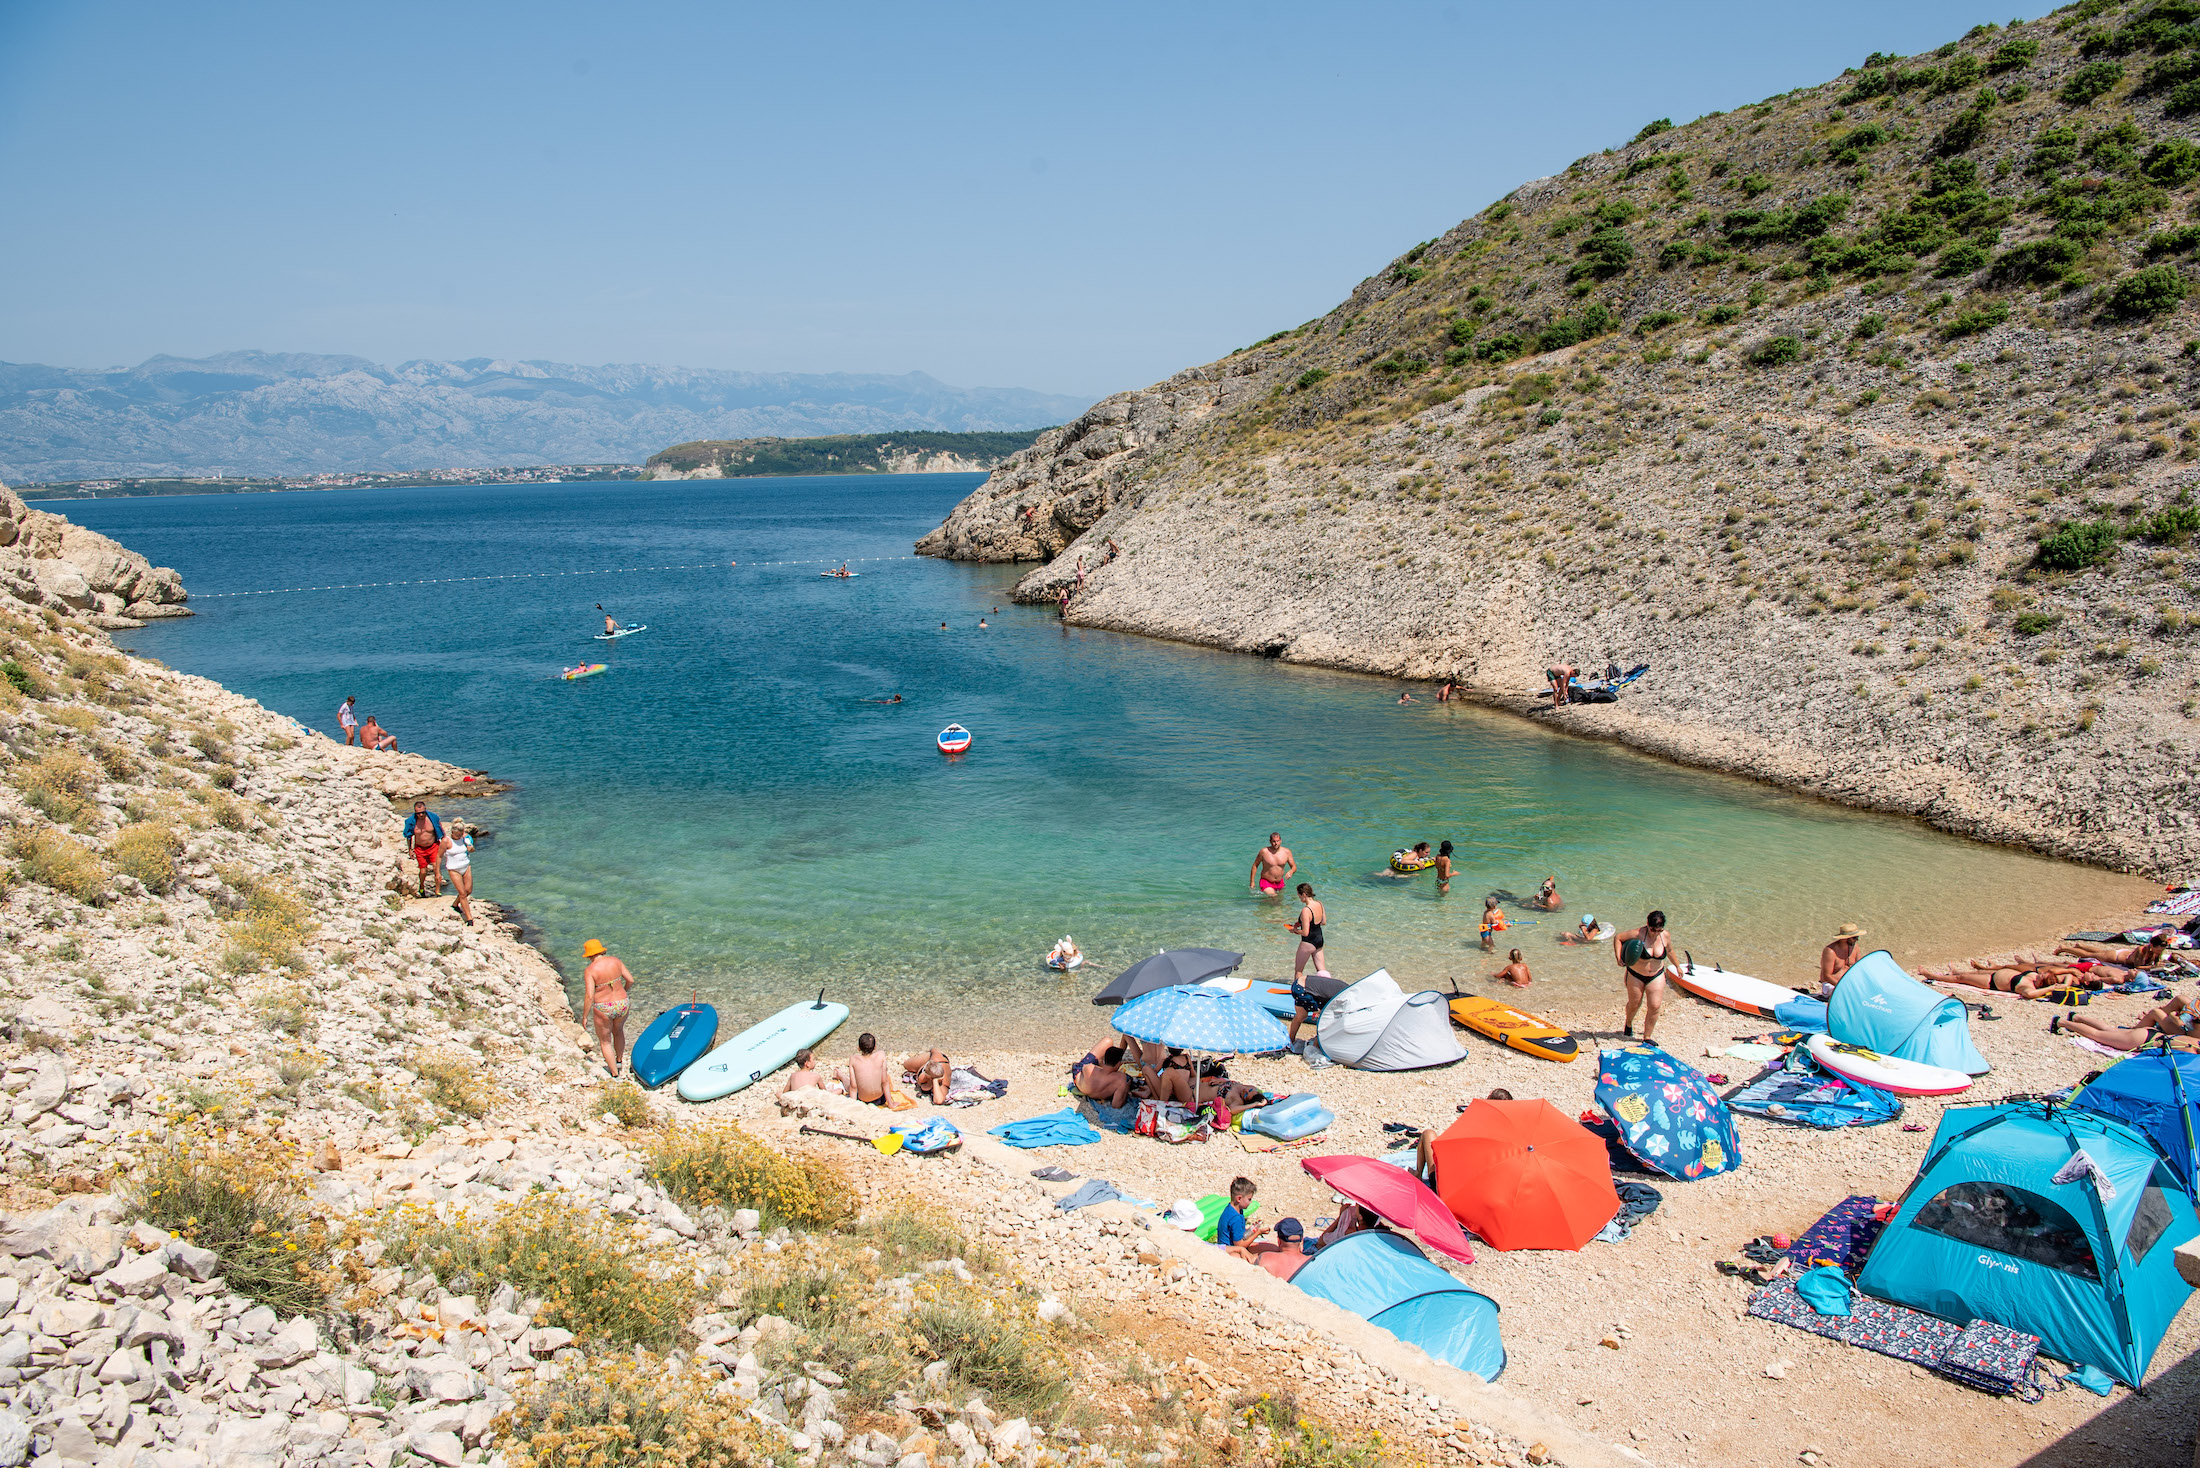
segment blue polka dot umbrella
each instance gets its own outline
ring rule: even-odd
[[[1123,1005],[1117,1012],[1113,1028],[1129,1037],[1175,1048],[1212,1054],[1259,1054],[1286,1050],[1289,1038],[1283,1026],[1248,993],[1189,986],[1172,986],[1151,992]]]

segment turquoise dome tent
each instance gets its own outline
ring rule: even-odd
[[[2189,1195],[2200,1197],[2200,1168],[2195,1155],[2200,1148],[2200,1055],[2149,1048],[2111,1066],[2070,1100],[2072,1106],[2119,1119],[2145,1133],[2183,1177]]]
[[[2145,1135],[2114,1118],[2032,1102],[1945,1111],[1924,1162],[1857,1280],[1861,1292],[1966,1325],[1980,1318],[2036,1335],[2047,1355],[2099,1368],[2134,1388],[2140,1385],[2161,1339],[2190,1292],[2172,1261],[2176,1247],[2200,1234],[2200,1221],[2179,1180]]]
[[[1499,1306],[1488,1297],[1470,1290],[1430,1260],[1413,1242],[1394,1232],[1366,1230],[1347,1235],[1323,1248],[1291,1277],[1291,1284],[1372,1322],[1436,1359],[1494,1381],[1503,1371],[1507,1357],[1499,1334]]]
[[[1826,1027],[1835,1040],[1887,1055],[1977,1076],[1991,1069],[1969,1036],[1967,1011],[1961,1001],[1933,990],[1902,970],[1885,950],[1877,950],[1858,960],[1839,981],[1829,1002]]]

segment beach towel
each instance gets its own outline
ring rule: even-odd
[[[1227,1196],[1219,1193],[1206,1195],[1196,1201],[1203,1221],[1196,1231],[1196,1236],[1208,1243],[1216,1242],[1221,1213],[1228,1204]],[[1261,1206],[1255,1199],[1243,1211],[1248,1224]]]
[[[1807,1270],[1830,1266],[1840,1268],[1852,1276],[1862,1269],[1867,1253],[1886,1225],[1876,1216],[1877,1198],[1857,1194],[1842,1201],[1795,1239],[1785,1253],[1797,1269]]]
[[[1139,1103],[1132,1102],[1120,1107],[1112,1107],[1088,1098],[1081,1109],[1097,1125],[1119,1134],[1131,1135],[1139,1110]]]
[[[1620,1210],[1593,1239],[1598,1242],[1617,1243],[1624,1241],[1638,1224],[1656,1211],[1663,1201],[1661,1191],[1647,1184],[1615,1179],[1614,1185],[1621,1202]]]
[[[2072,1046],[2118,1060],[2125,1058],[2130,1052],[2115,1049],[2082,1036],[2065,1036]]]
[[[1000,1098],[1008,1092],[1007,1081],[987,1078],[972,1068],[955,1068],[951,1073],[948,1100],[949,1105],[966,1106],[975,1105],[987,1100]]]
[[[1817,1066],[1807,1051],[1798,1049],[1727,1098],[1727,1105],[1734,1111],[1822,1129],[1877,1125],[1901,1117],[1904,1104],[1898,1096],[1874,1087],[1856,1085]]]
[[[1772,1016],[1780,1023],[1796,1030],[1812,1034],[1825,1033],[1828,1027],[1828,1004],[1818,999],[1800,995],[1795,999],[1776,1005]]]
[[[1030,1148],[1057,1145],[1081,1145],[1099,1142],[1101,1134],[1072,1108],[1058,1112],[1008,1123],[989,1129],[988,1134],[1013,1147]]]
[[[2200,913],[2200,889],[2165,897],[2149,904],[2145,911],[2151,914],[2181,916]]]

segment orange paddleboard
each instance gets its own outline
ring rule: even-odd
[[[1471,996],[1456,996],[1448,1001],[1452,1021],[1526,1054],[1553,1061],[1570,1062],[1580,1053],[1577,1040],[1568,1032],[1535,1015],[1493,999]]]

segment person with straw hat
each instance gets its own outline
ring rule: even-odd
[[[587,962],[584,972],[583,1012],[594,1030],[607,1071],[614,1079],[620,1075],[625,1055],[624,1025],[630,1006],[629,994],[635,980],[622,961],[608,952],[602,942],[593,938],[584,941],[583,955]]]
[[[1820,965],[1821,997],[1830,998],[1834,988],[1859,956],[1859,941],[1867,932],[1854,923],[1844,923],[1822,951]]]

